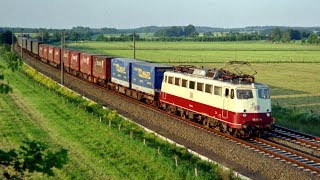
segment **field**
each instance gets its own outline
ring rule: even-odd
[[[252,66],[257,70],[256,81],[268,84],[271,88],[271,93],[273,104],[279,104],[284,106],[293,107],[307,111],[320,112],[320,46],[297,43],[292,43],[286,44],[280,43],[278,44],[263,41],[259,42],[136,42],[137,49],[136,58],[144,60],[169,64],[193,64],[197,66],[214,67],[222,67],[225,62],[236,60],[246,61],[251,62]],[[133,53],[130,46],[132,42],[86,42],[84,43],[69,43],[68,47],[98,54],[107,54],[115,56],[128,57],[132,57]]]
[[[78,104],[72,103],[65,98],[30,78],[21,72],[12,72],[7,70],[5,74],[6,79],[13,88],[13,92],[9,94],[0,94],[0,149],[5,151],[14,148],[18,148],[22,141],[26,139],[37,140],[46,143],[53,149],[63,147],[68,149],[68,156],[69,160],[62,170],[54,169],[55,178],[60,179],[140,179],[190,179],[195,178],[194,173],[194,166],[189,166],[192,158],[187,160],[179,159],[179,167],[175,167],[174,156],[169,154],[175,152],[170,149],[166,150],[163,145],[161,148],[161,155],[157,155],[157,147],[150,146],[151,143],[144,145],[140,139],[131,139],[127,133],[116,128],[111,128],[105,123],[100,123],[98,117],[80,108],[80,110]],[[215,179],[219,177],[214,171],[214,166],[213,169],[203,169],[199,168],[199,178],[210,179]],[[37,179],[45,179],[49,178],[37,173],[28,178]],[[0,63],[3,62],[0,56]],[[0,170],[0,180],[1,179],[1,168]]]

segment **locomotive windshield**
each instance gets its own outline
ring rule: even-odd
[[[269,89],[258,89],[258,97],[262,99],[269,99],[270,98]]]
[[[245,90],[241,89],[240,91],[238,88],[237,93],[237,98],[240,99],[248,99],[253,98],[253,95],[252,90]]]

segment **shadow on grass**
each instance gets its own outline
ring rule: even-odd
[[[3,174],[0,174],[0,179],[2,179],[2,176],[8,179],[24,179],[25,173],[28,172],[32,173],[35,172],[40,172],[49,176],[54,176],[53,167],[60,169],[67,163],[68,157],[68,150],[63,148],[62,148],[55,152],[49,150],[47,145],[41,142],[29,140],[24,140],[22,144],[19,149],[12,149],[6,152],[0,149],[0,166]]]
[[[283,88],[281,87],[271,86],[269,85],[270,90],[270,94],[273,96],[284,95],[294,95],[309,94],[309,93],[299,90],[295,90]]]
[[[272,104],[277,104],[283,106],[284,106],[298,110],[302,110],[310,112],[316,112],[320,113],[320,96],[306,96],[302,97],[292,97],[282,98],[272,99]]]

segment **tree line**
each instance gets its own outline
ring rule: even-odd
[[[287,42],[299,40],[302,40],[302,43],[319,44],[319,40],[320,32],[315,33],[304,29],[296,29],[274,28],[268,32],[261,31],[257,32],[206,32],[200,36],[195,27],[196,26],[190,25],[183,27],[174,26],[159,30],[154,33],[154,36],[150,38],[143,38],[136,34],[135,39],[138,41],[197,41],[201,42],[226,41],[243,41],[264,40],[268,40],[274,42]],[[27,29],[33,32],[34,37],[47,43],[59,43],[61,40],[61,33],[62,31],[66,33],[66,41],[88,41],[92,40],[103,41],[132,41],[133,34],[120,34],[120,36],[106,36],[106,34],[119,34],[120,30],[113,28],[108,28],[94,29],[87,27],[78,26],[68,30],[48,29]],[[4,31],[0,29],[0,43],[12,41],[8,35],[9,30]],[[18,33],[19,29],[16,30]]]

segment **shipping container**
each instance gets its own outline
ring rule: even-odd
[[[150,94],[154,95],[156,92],[160,92],[164,73],[166,71],[173,71],[173,66],[171,66],[160,64],[151,63],[143,62],[133,62],[132,65],[132,79],[131,83],[132,85],[132,89],[133,89]]]
[[[48,60],[48,52],[49,52],[48,48],[49,46],[48,45],[44,45],[43,48],[43,56],[45,60]]]
[[[80,69],[80,52],[74,51],[70,51],[70,69],[75,71],[79,71]]]
[[[58,47],[54,47],[54,63],[60,65],[61,63],[61,49]]]
[[[113,58],[111,61],[111,82],[127,87],[131,88],[131,78],[132,68],[131,70],[132,64],[133,62],[137,62],[137,60],[136,59],[124,58]]]
[[[54,46],[48,46],[48,60],[52,62],[54,62]]]
[[[93,58],[93,76],[100,79],[110,81],[111,79],[111,61],[112,57],[106,56],[100,56],[94,55]]]
[[[22,44],[22,37],[18,37],[18,44],[21,48]]]
[[[27,47],[27,38],[22,38],[22,46],[25,50]]]
[[[66,68],[70,68],[70,63],[71,53],[70,52],[72,51],[64,49],[63,54],[64,65]]]
[[[91,76],[92,74],[92,57],[94,57],[90,54],[85,53],[81,53],[80,56],[80,72]]]
[[[43,44],[39,44],[39,57],[44,58],[44,51],[43,53],[44,48]]]
[[[40,54],[39,50],[40,52],[39,48],[39,44],[42,43],[36,40],[35,40],[33,41],[32,42],[32,52],[35,54],[39,54],[40,56],[39,52]]]
[[[44,44],[40,44],[39,47],[39,56],[43,59],[47,60],[48,58],[48,45]]]
[[[32,41],[35,41],[32,39],[27,39],[27,50],[31,52],[32,52]]]

